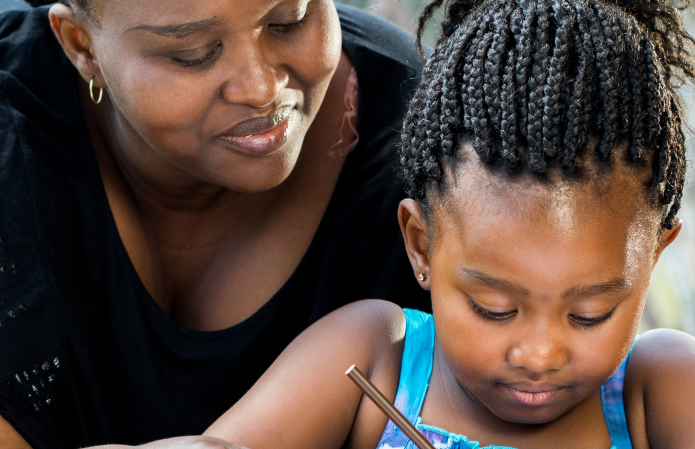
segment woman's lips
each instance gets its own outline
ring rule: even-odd
[[[278,109],[268,116],[251,119],[238,124],[219,137],[232,147],[241,152],[252,155],[265,155],[273,152],[282,146],[286,141],[292,124],[290,115],[292,107],[283,107]]]
[[[541,406],[550,403],[560,392],[564,387],[559,386],[552,384],[530,384],[526,385],[514,384],[514,386],[506,384],[502,384],[507,393],[515,400],[525,405],[534,406]]]

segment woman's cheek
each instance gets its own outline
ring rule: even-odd
[[[134,128],[140,132],[189,129],[199,125],[217,90],[214,86],[211,74],[203,73],[182,74],[181,69],[177,69],[172,62],[171,67],[162,67],[167,64],[160,62],[140,62],[136,60],[113,79],[120,79],[119,85],[114,86],[114,95],[120,109]]]
[[[300,84],[307,97],[305,107],[317,110],[339,62],[342,49],[342,41],[339,21],[335,7],[331,4],[322,6],[320,10],[314,12],[307,29],[303,30],[298,38],[283,45],[283,59],[291,62],[288,67]]]

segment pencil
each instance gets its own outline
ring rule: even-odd
[[[425,437],[395,408],[373,384],[353,365],[345,373],[390,419],[419,449],[435,449]]]

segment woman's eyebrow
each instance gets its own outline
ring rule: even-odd
[[[142,30],[149,31],[161,36],[182,39],[194,33],[199,32],[218,24],[222,21],[217,17],[198,21],[188,22],[180,24],[155,26],[157,25],[141,25],[128,29],[125,33],[136,30]]]

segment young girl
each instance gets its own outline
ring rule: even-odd
[[[409,199],[403,201],[397,214],[415,277],[431,293],[434,317],[383,302],[366,301],[342,308],[300,334],[252,389],[205,433],[253,448],[412,448],[411,444],[343,373],[355,363],[438,448],[512,447],[517,448],[692,448],[695,441],[695,338],[676,331],[658,330],[636,337],[653,265],[682,228],[677,214],[684,184],[685,156],[682,116],[672,85],[677,73],[689,77],[695,74],[688,50],[693,42],[683,29],[677,11],[663,1],[552,0],[453,0],[447,7],[442,36],[430,60],[402,130],[401,164]],[[436,0],[426,8],[419,29],[442,3]]]

